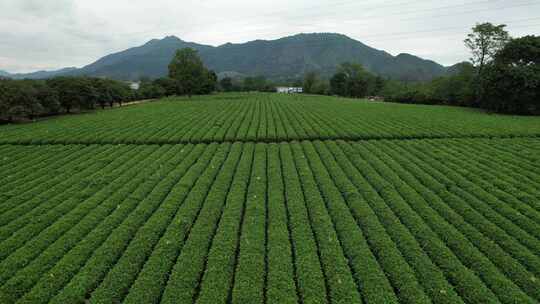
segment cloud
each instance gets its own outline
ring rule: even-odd
[[[284,0],[262,1],[240,0],[221,1],[215,0],[41,0],[0,0],[0,70],[18,72],[86,65],[107,54],[142,44],[151,39],[174,35],[186,40],[213,45],[218,45],[228,42],[238,43],[256,39],[273,39],[302,32],[335,32],[342,33],[376,48],[395,54],[405,52],[415,54],[448,65],[468,59],[468,54],[461,40],[476,22],[487,21],[509,24],[509,29],[517,34],[538,34],[540,30],[540,20],[523,20],[534,18],[533,13],[540,5],[535,6],[528,0],[458,0],[450,2],[443,0],[394,1],[382,3],[375,0],[358,1],[344,0]]]
[[[38,17],[49,17],[51,16],[69,13],[73,11],[75,7],[75,0],[54,0],[50,1],[36,0],[18,0],[16,1],[12,1],[17,3],[16,5],[26,14]]]

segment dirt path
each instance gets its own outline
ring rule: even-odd
[[[143,103],[153,101],[156,99],[144,99],[146,100],[141,100],[129,102],[122,103],[121,107],[126,106],[134,105]],[[117,106],[115,107],[119,107],[121,106]]]

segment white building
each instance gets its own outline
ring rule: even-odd
[[[301,87],[276,87],[276,92],[279,93],[293,94],[294,93],[303,93],[303,88]]]
[[[129,86],[132,90],[139,90],[140,86],[140,82],[128,82]]]

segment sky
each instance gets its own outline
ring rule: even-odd
[[[447,65],[467,60],[470,54],[462,43],[472,26],[479,22],[504,23],[512,36],[517,37],[531,34],[540,35],[540,0],[418,0],[414,1],[398,0],[281,0],[263,1],[241,0],[30,0],[0,0],[0,70],[11,72],[25,72],[84,66],[108,54],[143,44],[149,40],[174,35],[184,40],[217,46],[228,42],[240,43],[258,39],[275,39],[300,33],[326,32],[341,33],[375,48],[387,51],[392,54],[409,53]]]

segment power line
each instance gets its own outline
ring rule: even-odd
[[[381,34],[376,34],[361,36],[362,39],[373,37],[383,37],[383,39],[376,39],[371,41],[377,42],[382,41],[396,40],[395,35],[400,39],[431,38],[425,36],[419,37],[415,34],[433,33],[441,33],[446,34],[443,36],[465,35],[465,32],[470,31],[470,28],[458,27],[447,27],[445,28],[429,29],[416,31]],[[514,28],[535,28],[540,25],[540,24],[534,24],[514,25],[515,23],[519,23],[527,21],[540,20],[540,17],[536,18],[530,18],[514,20],[508,20],[504,22],[507,26]],[[304,42],[299,45],[292,44],[286,46],[289,48],[323,47],[329,45],[319,40]],[[269,43],[276,40],[265,40],[260,43]],[[448,32],[454,30],[463,30],[458,32]],[[279,39],[288,39],[286,37]],[[437,37],[442,37],[438,34]],[[233,44],[234,46],[239,44]]]
[[[431,17],[439,17],[454,16],[466,14],[483,12],[495,10],[508,9],[519,7],[524,7],[531,6],[540,5],[540,2],[530,2],[526,3],[520,3],[520,4],[501,7],[482,9],[478,10],[474,10],[464,11],[452,14],[439,15],[435,16],[428,16]],[[393,21],[408,20],[418,20],[418,17],[410,17],[408,18],[398,18],[392,19]],[[228,34],[246,33],[246,28],[241,31],[229,31]],[[371,27],[368,27],[369,23],[364,23],[365,26],[361,28],[355,27],[355,29],[360,29],[364,28],[371,31]],[[370,17],[365,17],[361,20],[381,18],[379,17],[374,16]],[[385,17],[392,16],[390,15],[385,15]],[[421,18],[427,18],[426,16]],[[484,2],[486,1],[481,1]]]
[[[511,26],[514,28],[524,29],[533,28],[540,28],[540,23],[536,23],[538,24],[523,25]],[[401,40],[405,40],[422,39],[430,38],[431,37],[421,36],[416,36],[412,35],[410,36],[406,36],[397,38]],[[449,37],[461,35],[465,34],[461,32],[447,33],[442,32],[444,33],[441,35],[437,35],[437,38],[444,37]],[[381,39],[373,40],[373,43],[388,41],[395,41],[396,39],[396,38],[392,38],[388,37],[390,38],[385,38]]]
[[[460,14],[491,10],[498,9],[507,9],[517,7],[537,5],[540,5],[540,2],[538,2],[533,4],[529,3],[523,3],[516,5],[503,7],[491,8],[483,10],[477,10],[473,11],[461,12]],[[412,32],[398,33],[401,34],[406,34],[420,32],[435,32],[439,29],[426,29],[428,30],[424,30]],[[538,18],[529,18],[527,19],[517,20],[511,21],[503,22],[501,23],[516,22],[520,22],[528,20],[535,20]],[[396,35],[396,33],[392,33],[390,34],[374,34],[369,36],[389,36]],[[246,33],[245,29],[241,31],[237,31],[227,32],[230,34],[242,33]],[[355,27],[355,29],[360,29],[364,28],[370,30],[372,29],[369,27],[363,27],[361,28]],[[459,29],[463,27],[451,27],[453,28],[448,28],[449,29]],[[447,16],[456,16],[454,15],[444,15]],[[396,19],[392,19],[395,20],[401,20],[398,18]],[[406,18],[410,20],[412,18]],[[444,29],[440,29],[441,30],[446,29],[446,28],[442,28]],[[413,18],[416,19],[418,18]],[[365,37],[367,36],[362,36]]]
[[[370,40],[370,44],[398,39],[402,40],[407,39],[425,39],[430,37],[420,36],[419,38],[418,34],[433,33],[443,33],[443,35],[437,35],[437,37],[445,37],[457,35],[462,35],[462,32],[448,33],[450,31],[463,29],[465,31],[471,28],[455,27],[450,27],[420,30],[416,31],[387,33],[364,35],[356,35],[358,38]],[[507,9],[519,7],[526,7],[539,5],[540,2],[528,2],[526,3],[521,3],[497,7],[493,8],[475,9],[449,14],[433,16],[428,17],[437,17],[452,16],[496,10]],[[472,3],[433,8],[429,9],[423,9],[411,10],[403,12],[399,12],[398,14],[408,14],[439,10],[451,7],[455,8],[484,3],[493,1],[477,1]],[[327,44],[320,41],[314,41],[312,42],[308,42],[301,45],[290,45],[287,47],[315,47],[326,46]],[[529,18],[527,19],[515,20],[503,22],[504,23],[517,23],[527,21],[538,20],[539,18]],[[538,26],[537,24],[531,25],[522,25],[514,26],[511,24],[507,24],[515,28],[530,28]],[[402,2],[390,4],[386,4],[385,7],[391,7],[395,6],[397,8],[402,4],[411,2],[412,1]],[[395,18],[391,20],[417,20],[419,17],[409,17],[407,18]],[[362,20],[376,18],[376,16],[372,16],[368,17],[363,17]],[[341,2],[341,5],[345,5],[353,1],[348,1],[346,2]],[[385,17],[392,16],[392,14],[385,14]],[[245,34],[245,30],[240,32]],[[374,7],[372,8],[375,10],[378,8]],[[228,32],[232,34],[237,32]],[[377,39],[369,39],[373,37]],[[272,15],[277,13],[272,13]]]
[[[381,5],[379,4],[371,6],[363,6],[360,7],[369,10],[376,10],[382,7],[396,6],[404,4],[418,4],[418,2],[427,2],[432,0],[416,0],[412,1],[403,1]],[[285,9],[268,13],[264,13],[250,18],[242,18],[242,21],[249,20],[259,20],[264,17],[270,17],[283,14],[284,13],[289,13],[292,9]],[[125,33],[125,35],[135,35],[148,33],[160,30],[164,30],[164,28],[155,28],[151,30],[134,32],[129,33]],[[342,6],[352,4],[358,4],[358,1],[342,1],[344,2],[332,3],[330,6],[334,7],[338,6]],[[303,11],[316,8],[323,8],[329,6],[327,3],[327,5],[321,5],[302,7]],[[211,23],[214,25],[218,24],[218,25],[226,22],[230,22],[230,19],[223,19],[220,21]],[[197,27],[207,25],[207,23],[202,23],[198,24],[192,24],[191,26]],[[173,30],[177,28],[170,27],[169,29]],[[479,2],[486,2],[486,0],[482,0],[484,1]],[[500,0],[492,0],[495,1],[502,1]]]
[[[359,16],[359,18],[366,19],[374,19],[388,16],[414,13],[419,12],[436,11],[444,9],[469,6],[474,5],[488,3],[499,2],[502,0],[481,0],[458,5],[447,6],[425,9],[420,9],[405,11],[400,10],[399,12],[391,13],[386,12],[381,15]],[[373,6],[357,7],[355,10],[361,9],[374,11],[384,7],[395,7],[398,9],[405,4],[418,4],[418,1],[403,1],[399,2]],[[290,9],[259,15],[252,18],[242,18],[241,22],[252,19],[255,20],[259,20],[265,17],[277,16],[292,11]],[[155,28],[150,30],[115,34],[118,35],[124,35],[124,36],[145,34],[164,30],[164,28]],[[218,22],[212,22],[212,25],[216,26],[230,22],[230,19],[226,19]],[[205,23],[191,24],[190,27],[203,27],[209,24],[206,21]],[[345,1],[337,4],[342,5],[354,3],[359,3],[356,1]],[[311,16],[308,14],[301,15],[296,15],[296,18],[307,17]],[[325,7],[322,5],[317,6],[311,6],[311,8],[318,7]],[[328,13],[318,15],[328,17]],[[175,30],[176,28],[170,27],[169,30]],[[516,7],[514,6],[507,6],[506,8]],[[532,3],[524,3],[527,5]],[[308,10],[304,8],[303,11]],[[334,3],[333,7],[336,7]]]
[[[508,9],[531,6],[540,5],[540,2],[536,1],[531,2],[521,3],[511,5],[503,6],[487,8],[478,9],[455,12],[447,14],[432,15],[422,16],[422,18],[436,18],[461,15],[475,13],[480,13],[490,11]],[[362,17],[361,20],[381,19],[381,17],[385,17],[416,13],[416,12],[435,11],[441,10],[441,8],[432,8],[434,9],[418,10],[413,10],[402,12],[389,13],[385,13],[384,16],[373,15],[371,16]],[[421,17],[417,16],[412,17],[396,18],[392,19],[392,21],[398,21],[417,20]],[[354,23],[357,25],[369,25],[369,23]]]
[[[399,32],[391,33],[379,34],[365,35],[361,36],[364,38],[369,37],[376,37],[395,36],[399,36],[411,34],[422,33],[428,33],[444,31],[450,30],[461,29],[465,29],[461,26],[457,26],[455,27],[436,28],[434,29],[422,30],[410,32]],[[516,20],[511,21],[501,22],[502,24],[511,23],[520,23],[526,21],[540,20],[540,16],[536,18],[531,18]]]
[[[397,6],[398,11],[394,12],[384,12],[380,15],[368,15],[370,16],[359,15],[358,18],[366,19],[379,18],[393,15],[412,14],[410,13],[426,12],[444,10],[463,7],[467,7],[472,5],[485,4],[497,2],[500,2],[500,0],[482,0],[480,1],[470,1],[467,3],[455,5],[439,6],[441,7],[424,8],[408,10],[405,10],[401,7]],[[317,15],[322,16],[328,17],[330,14],[325,13]],[[410,2],[405,2],[402,4],[407,4]],[[378,6],[375,10],[376,10],[382,6]],[[418,4],[414,2],[410,4]],[[334,16],[337,14],[333,14]]]
[[[453,16],[466,14],[477,13],[496,10],[502,10],[520,7],[526,7],[531,6],[540,5],[540,2],[531,2],[529,3],[524,3],[515,5],[507,6],[492,8],[477,10],[465,11],[463,12],[450,14],[436,15],[429,16],[429,18],[435,18]],[[416,18],[410,18],[400,19],[402,20],[411,20]]]

